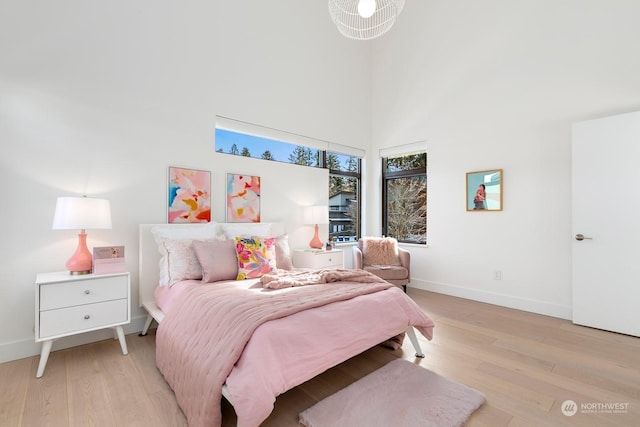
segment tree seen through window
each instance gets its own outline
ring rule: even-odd
[[[427,160],[426,152],[411,155],[396,157],[383,158],[383,234],[393,237],[402,242],[418,243],[425,244],[427,237],[427,176],[426,172]]]

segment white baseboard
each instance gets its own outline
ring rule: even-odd
[[[6,362],[23,358],[40,355],[42,343],[36,343],[34,338],[32,337],[23,340],[0,344],[0,363]],[[66,337],[54,341],[51,351],[54,351],[100,341],[114,337],[113,330],[109,328],[105,329]],[[140,316],[132,319],[131,323],[123,326],[125,335],[136,333],[142,331],[147,316]]]
[[[412,278],[412,280],[409,286],[414,288],[482,302],[539,314],[570,320],[572,319],[572,308],[571,306],[513,296],[457,286],[444,283],[431,282]]]

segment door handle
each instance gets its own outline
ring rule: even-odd
[[[586,239],[590,240],[592,239],[591,237],[587,237],[582,234],[578,233],[580,234],[576,234],[575,237],[576,240],[581,241]]]

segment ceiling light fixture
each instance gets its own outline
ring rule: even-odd
[[[341,34],[349,38],[357,40],[367,40],[379,37],[388,31],[394,24],[404,6],[404,0],[329,0],[328,4],[331,17]]]
[[[361,17],[366,18],[370,18],[375,12],[377,6],[375,0],[360,0],[358,3],[358,12]]]

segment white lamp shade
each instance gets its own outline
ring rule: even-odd
[[[305,224],[329,224],[328,206],[310,206],[304,208],[303,219]]]
[[[57,200],[52,229],[56,230],[77,229],[110,229],[112,226],[109,200],[83,197],[59,197]]]

